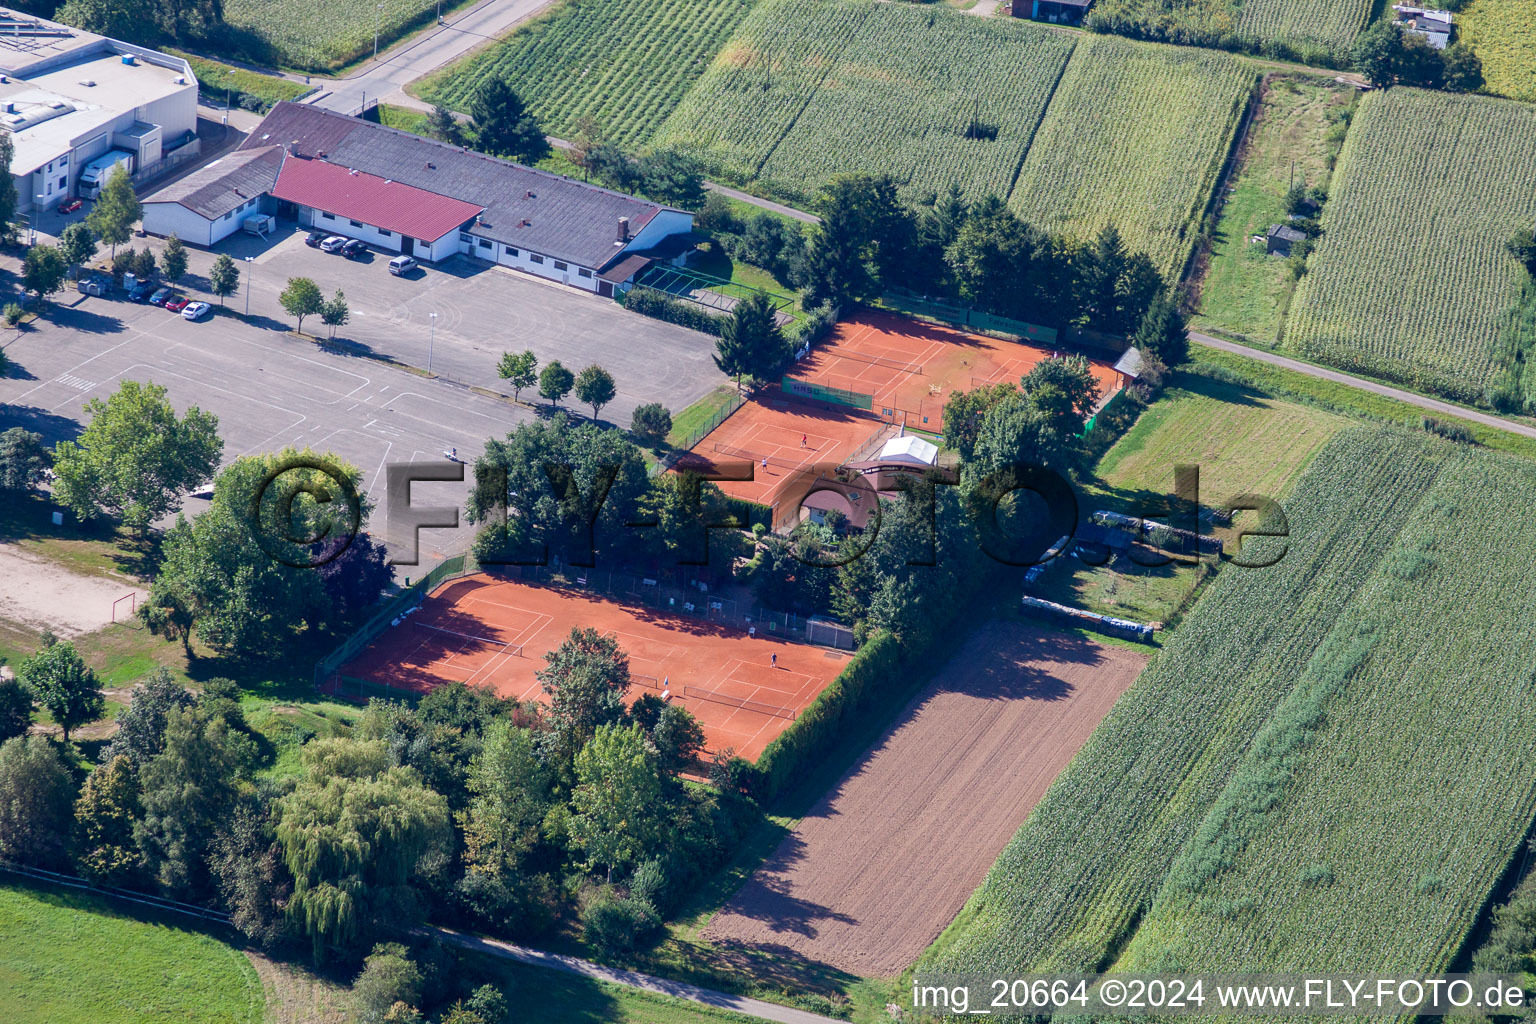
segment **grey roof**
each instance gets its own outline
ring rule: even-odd
[[[273,188],[284,158],[284,152],[280,146],[270,146],[240,151],[225,156],[164,187],[144,199],[145,203],[173,202],[179,204],[209,220],[215,219]]]
[[[1113,368],[1118,372],[1133,378],[1139,378],[1143,368],[1143,360],[1141,350],[1132,346],[1118,359]]]
[[[1291,242],[1299,241],[1304,239],[1308,236],[1300,230],[1283,225],[1273,225],[1267,233],[1269,237],[1282,239]]]
[[[471,231],[473,235],[599,270],[625,251],[618,239],[619,219],[628,218],[631,238],[668,207],[360,119],[286,101],[276,105],[242,145],[242,149],[298,143],[300,153],[486,208]]]

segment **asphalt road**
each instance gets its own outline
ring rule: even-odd
[[[1498,416],[1463,407],[1301,361],[1196,332],[1190,332],[1190,338],[1199,344],[1239,355],[1285,369],[1342,384],[1401,401],[1432,412],[1472,421],[1485,426],[1536,439],[1536,428]]]

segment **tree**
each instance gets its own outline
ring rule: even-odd
[[[498,77],[489,77],[482,81],[471,98],[469,106],[475,127],[477,147],[486,152],[530,164],[539,162],[550,154],[549,145],[538,123],[527,111],[522,101],[506,81]]]
[[[466,140],[464,127],[448,108],[438,104],[433,107],[428,117],[427,131],[431,136],[451,145],[464,147]]]
[[[323,324],[330,328],[330,337],[334,338],[335,328],[347,324],[349,320],[349,308],[342,291],[337,289],[330,300],[326,301],[319,311]]]
[[[74,796],[73,783],[54,746],[43,736],[13,737],[0,746],[0,858],[25,864],[56,868],[62,863],[66,851]]]
[[[130,884],[142,874],[144,866],[133,832],[134,823],[140,812],[138,782],[131,764],[126,757],[117,756],[106,761],[88,776],[75,805],[73,839],[74,859],[81,874],[98,885],[121,886]]]
[[[1529,228],[1520,228],[1506,243],[1506,248],[1512,255],[1522,263],[1529,274],[1536,277],[1536,232]]]
[[[535,385],[538,381],[537,358],[531,349],[517,354],[504,352],[498,365],[498,373],[514,390],[514,401],[518,400],[521,390]]]
[[[884,285],[899,284],[912,248],[915,233],[910,217],[896,199],[895,185],[889,178],[862,174],[836,176],[822,191],[816,203],[822,219],[820,225],[812,232],[805,270],[808,284],[807,307],[827,301],[838,307],[848,301],[875,297]]]
[[[118,731],[101,755],[106,760],[122,757],[133,771],[139,770],[163,750],[166,724],[170,711],[190,708],[197,702],[193,694],[174,680],[167,669],[161,667],[151,672],[133,691],[128,707],[117,716]]]
[[[1091,414],[1100,396],[1099,387],[1093,377],[1087,360],[1082,355],[1047,359],[1035,365],[1021,380],[1021,389],[1031,406],[1045,414],[1052,429],[1062,438],[1074,438],[1082,432],[1084,423]]]
[[[783,333],[777,322],[773,300],[764,292],[754,292],[749,298],[736,304],[730,317],[722,322],[714,360],[721,371],[736,378],[738,389],[744,374],[760,378],[767,378],[782,365],[789,353]]]
[[[978,202],[955,231],[954,238],[942,252],[962,299],[976,307],[1008,313],[1015,312],[1013,297],[1017,291],[1021,272],[1030,258],[1031,240],[1028,228],[998,197],[988,195]]]
[[[1166,292],[1159,294],[1143,318],[1134,338],[1135,347],[1154,354],[1163,363],[1169,366],[1176,366],[1188,358],[1188,338],[1187,321],[1175,298]]]
[[[548,770],[539,757],[534,737],[529,730],[516,727],[504,719],[489,726],[480,753],[472,760],[466,784],[472,800],[460,817],[464,838],[464,859],[470,870],[490,875],[516,875],[525,859],[540,842],[540,825],[549,808],[552,780]]]
[[[35,293],[40,300],[61,290],[69,272],[70,267],[63,251],[56,246],[44,245],[35,245],[27,251],[22,270],[22,281],[24,288]]]
[[[131,271],[141,280],[148,281],[154,277],[158,270],[158,262],[154,253],[147,244],[141,249],[132,251],[132,258]]]
[[[151,523],[176,507],[180,495],[209,480],[224,450],[216,417],[193,406],[179,419],[162,386],[127,380],[105,402],[94,398],[84,406],[93,419],[77,440],[60,442],[54,449],[57,498],[84,520],[102,514],[116,516],[143,533]]]
[[[665,439],[672,427],[672,421],[669,411],[659,403],[646,403],[636,407],[632,415],[631,431],[652,447],[658,447]]]
[[[98,250],[96,239],[88,223],[84,221],[77,221],[66,225],[59,237],[59,247],[63,254],[69,269],[73,270],[85,264],[95,256]]]
[[[550,717],[564,753],[571,757],[588,742],[599,726],[619,721],[624,717],[623,697],[631,685],[628,659],[612,636],[601,636],[595,629],[575,627],[556,649],[546,655],[547,666],[535,673],[550,701]]]
[[[638,165],[624,151],[611,141],[603,140],[592,144],[585,154],[585,167],[592,177],[608,187],[625,192],[633,192],[639,188],[640,178]]]
[[[1000,401],[984,415],[978,432],[970,467],[978,478],[1019,465],[1037,465],[1062,470],[1070,466],[1076,451],[1072,436],[1064,437],[1054,429],[1052,415],[1033,405],[1023,394]]]
[[[1482,65],[1480,59],[1470,46],[1464,41],[1459,41],[1450,45],[1443,53],[1443,84],[1445,89],[1456,92],[1474,92],[1482,88],[1485,83]]]
[[[280,296],[280,302],[285,311],[297,318],[297,331],[302,335],[302,321],[308,315],[322,313],[326,303],[320,290],[312,279],[299,277],[288,279],[286,287]]]
[[[393,568],[389,565],[387,548],[365,532],[352,539],[342,552],[334,558],[322,557],[315,559],[320,563],[317,571],[325,594],[329,601],[330,614],[336,619],[345,620],[372,606],[393,581]],[[344,539],[338,538],[331,544],[341,544]]]
[[[645,195],[655,200],[692,210],[702,208],[705,196],[703,169],[696,159],[673,149],[659,149],[641,157],[637,162],[636,170],[640,179],[640,186]]]
[[[1355,66],[1376,88],[1388,88],[1396,83],[1403,43],[1401,28],[1393,20],[1382,20],[1358,36],[1353,53]]]
[[[12,427],[0,433],[0,492],[21,492],[30,491],[42,481],[51,462],[41,434],[29,431],[21,427]]]
[[[578,400],[593,407],[593,420],[596,420],[602,407],[612,401],[616,393],[615,381],[610,373],[594,363],[583,369],[574,379],[574,390]]]
[[[594,148],[605,141],[605,137],[600,127],[594,119],[584,114],[577,122],[575,131],[569,140],[569,146],[566,151],[567,156],[574,165],[583,169],[585,181],[590,174],[589,155]]]
[[[154,19],[145,17],[147,5],[140,0],[68,0],[53,15],[54,19],[69,25],[113,38],[136,42],[150,42],[154,33],[153,25],[145,26]]]
[[[18,194],[11,171],[11,166],[14,154],[14,144],[10,132],[0,132],[0,239],[8,241],[15,237],[15,221],[18,202]]]
[[[410,958],[405,947],[398,943],[382,943],[374,946],[353,984],[352,993],[356,1003],[358,1024],[382,1024],[396,1003],[410,1007],[420,1000],[424,980],[420,969]]]
[[[174,284],[180,281],[188,269],[188,256],[186,248],[177,235],[173,233],[168,239],[162,251],[160,263],[163,276],[168,283]]]
[[[575,756],[576,784],[572,793],[571,838],[584,855],[587,868],[606,867],[610,883],[614,873],[640,861],[661,847],[666,837],[666,805],[657,755],[637,722],[626,726],[611,723],[598,727],[591,740]]]
[[[388,921],[391,928],[405,928],[423,912],[422,901],[411,885],[418,861],[430,852],[446,853],[451,841],[449,810],[444,797],[423,785],[415,769],[390,766],[385,741],[315,740],[304,747],[305,776],[277,804],[276,834],[287,866],[294,878],[294,892],[287,905],[288,916],[310,940],[318,960],[328,945],[346,946]]]
[[[240,272],[237,266],[228,254],[220,254],[212,265],[209,276],[210,289],[215,296],[219,298],[222,309],[225,298],[233,294],[239,289]]]
[[[95,721],[101,717],[105,708],[105,700],[99,683],[93,671],[85,665],[72,643],[59,641],[49,635],[44,638],[45,646],[23,661],[18,672],[18,679],[31,693],[35,702],[49,713],[62,730],[65,743],[68,743],[71,730],[82,724]]]
[[[549,400],[552,408],[570,393],[574,385],[574,375],[557,360],[551,360],[539,374],[539,395]]]
[[[223,718],[198,707],[172,709],[167,713],[163,748],[140,771],[142,816],[135,826],[135,837],[159,886],[172,893],[193,896],[206,891],[210,881],[206,860],[217,826],[234,806],[239,753],[230,740],[228,725]]]
[[[683,705],[662,701],[650,693],[638,700],[633,709],[634,718],[640,723],[657,752],[659,766],[664,775],[675,776],[695,762],[704,749],[705,735],[695,717]]]
[[[124,168],[119,166],[111,172],[86,221],[97,238],[111,246],[111,254],[115,256],[117,246],[128,241],[132,234],[133,225],[142,217],[142,208],[133,190],[130,177]]]
[[[17,679],[2,679],[0,683],[0,743],[13,737],[25,735],[29,732],[33,715],[33,705],[31,693]]]

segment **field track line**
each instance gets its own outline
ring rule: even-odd
[[[536,950],[447,928],[421,928],[420,933],[436,936],[449,943],[495,957],[572,974],[686,1000],[783,1024],[846,1024],[835,1019],[776,1004],[712,990],[636,972],[606,967],[570,956]]]
[[[1536,438],[1536,428],[1501,417],[1467,408],[1294,359],[1191,331],[1189,338],[1202,345],[1249,358],[1281,368],[1342,384],[1407,403],[1437,413],[1475,422],[1481,425],[1531,438]]]

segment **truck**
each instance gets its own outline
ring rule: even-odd
[[[124,173],[132,174],[134,155],[124,150],[113,150],[86,163],[80,172],[77,184],[78,196],[87,199],[97,199],[112,173],[120,167]]]

